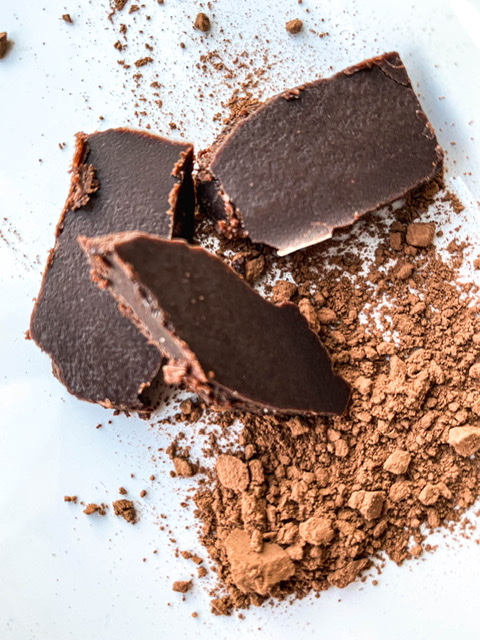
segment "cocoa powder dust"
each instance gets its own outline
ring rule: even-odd
[[[443,233],[433,224],[416,221],[434,201],[454,216],[463,208],[438,179],[409,197],[402,208],[368,216],[348,231],[337,233],[330,241],[281,259],[264,247],[221,240],[217,253],[235,265],[235,252],[262,258],[267,269],[281,273],[279,282],[265,289],[276,303],[289,300],[297,303],[332,354],[337,371],[353,385],[352,400],[345,416],[332,418],[278,418],[271,415],[208,414],[212,423],[232,431],[228,446],[211,437],[211,454],[217,462],[204,477],[195,496],[196,514],[201,524],[200,538],[215,566],[220,582],[211,609],[217,615],[292,594],[300,597],[335,586],[344,588],[373,564],[381,568],[383,551],[398,565],[431,549],[424,539],[434,529],[457,522],[479,495],[480,475],[476,451],[480,449],[480,324],[477,286],[457,282],[465,247],[451,241],[447,260],[436,251],[434,235]],[[371,260],[364,259],[369,235],[377,239],[377,248]],[[204,238],[213,231],[204,220]]]

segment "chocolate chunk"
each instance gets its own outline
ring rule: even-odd
[[[328,79],[322,79],[275,96],[243,117],[202,156],[198,179],[200,205],[208,215],[219,221],[219,227],[227,236],[248,235],[253,242],[266,244],[276,248],[283,255],[330,238],[334,229],[350,225],[361,216],[399,198],[433,177],[442,165],[443,152],[412,88],[410,80],[398,54],[393,52],[365,61]]]
[[[50,254],[39,295],[31,319],[31,335],[40,347],[52,357],[54,373],[74,395],[82,399],[121,409],[141,410],[146,408],[147,399],[138,395],[152,383],[160,368],[161,358],[157,350],[118,311],[117,306],[110,296],[93,285],[90,278],[88,262],[77,242],[77,235],[99,235],[116,231],[139,229],[167,237],[182,235],[190,237],[193,231],[192,146],[185,144],[177,144],[155,136],[126,129],[117,129],[91,135],[78,134],[69,196],[57,227],[55,248]]]
[[[79,238],[92,263],[94,279],[117,299],[120,308],[161,351],[170,361],[163,368],[165,382],[173,384],[184,383],[206,401],[218,407],[286,413],[315,414],[342,414],[349,398],[349,386],[339,377],[334,375],[328,354],[295,305],[289,303],[279,306],[272,305],[255,292],[221,260],[201,247],[192,247],[183,241],[167,241],[146,234],[129,233],[96,238]]]

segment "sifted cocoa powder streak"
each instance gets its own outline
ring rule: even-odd
[[[351,583],[372,563],[379,565],[382,551],[398,564],[430,548],[424,542],[427,531],[459,521],[464,511],[474,503],[480,491],[479,459],[472,456],[480,447],[480,389],[475,368],[480,360],[480,306],[471,303],[479,289],[472,284],[459,284],[457,270],[462,262],[464,246],[451,241],[449,262],[443,260],[432,244],[432,226],[418,227],[414,221],[427,210],[435,197],[457,213],[462,205],[443,190],[441,177],[407,198],[403,207],[388,214],[373,214],[356,224],[352,232],[338,232],[330,241],[280,260],[269,249],[220,240],[219,255],[260,250],[270,268],[281,272],[282,283],[269,288],[276,303],[288,298],[299,304],[331,352],[338,372],[354,386],[349,412],[342,417],[313,419],[223,414],[210,419],[227,430],[238,417],[242,426],[234,452],[212,441],[212,454],[222,461],[195,494],[196,514],[201,523],[201,540],[215,564],[220,584],[211,608],[214,614],[228,614],[234,609],[260,604],[271,596],[280,600],[291,594],[298,597]],[[368,235],[381,238],[370,264],[361,255]],[[226,460],[235,473],[236,482],[224,469]]]

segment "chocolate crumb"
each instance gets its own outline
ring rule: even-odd
[[[112,503],[114,510],[115,515],[124,518],[128,522],[135,524],[137,521],[137,513],[134,504],[131,500],[125,499],[119,499]]]
[[[101,504],[101,505],[94,503],[88,503],[83,511],[86,515],[90,515],[96,513],[97,513],[102,516],[106,515],[106,505]]]
[[[188,580],[190,581],[175,581],[172,586],[172,590],[176,592],[182,593],[186,593],[191,589],[192,585],[192,580]]]
[[[137,68],[143,67],[144,66],[148,64],[153,62],[153,58],[149,56],[146,56],[135,61],[134,64]]]
[[[77,503],[77,496],[71,496],[65,495],[64,497],[64,501],[67,502]]]
[[[62,15],[62,20],[66,22],[66,23],[73,24],[73,20],[70,14],[67,13]]]
[[[207,32],[211,30],[211,25],[210,18],[204,12],[199,12],[196,17],[194,24],[194,28],[198,29],[203,32]]]
[[[300,32],[302,30],[303,26],[303,21],[299,19],[293,19],[289,21],[285,24],[285,26],[286,30],[291,34],[296,34]]]

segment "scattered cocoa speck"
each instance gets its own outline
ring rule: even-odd
[[[73,24],[73,20],[70,14],[67,13],[62,15],[62,20],[66,22],[66,23]]]
[[[296,34],[300,32],[302,30],[303,26],[303,21],[299,19],[293,19],[289,21],[285,24],[285,26],[286,30],[291,34]]]
[[[194,28],[195,28],[203,32],[208,32],[211,28],[211,22],[209,16],[202,12],[199,12],[196,17],[194,24]]]
[[[147,495],[147,491],[144,489],[142,490],[141,490],[139,495],[140,495],[141,498],[143,498]]]
[[[180,477],[190,477],[194,476],[196,471],[194,466],[186,459],[178,457],[174,457],[173,462],[174,466],[176,475]]]
[[[135,61],[134,63],[135,67],[139,68],[144,66],[148,64],[153,62],[153,58],[149,56],[146,56]]]
[[[119,487],[118,492],[118,493],[122,495],[126,495],[128,493],[126,489],[123,487]]]
[[[192,580],[188,580],[190,581],[175,581],[172,586],[172,590],[179,593],[186,593],[191,589],[192,585]]]
[[[137,513],[134,504],[131,500],[125,499],[119,499],[112,503],[114,510],[115,515],[121,517],[127,521],[133,524],[137,523]]]
[[[186,46],[184,42],[180,42],[179,45],[183,50],[184,48],[185,50]]]
[[[155,475],[151,475],[149,478],[150,481],[154,481],[156,479]]]
[[[198,617],[198,613],[197,612],[193,612],[191,615],[191,617],[196,618]]]
[[[180,403],[179,408],[183,415],[188,416],[192,414],[195,408],[195,406],[192,400],[190,399],[186,399]]]
[[[197,574],[199,578],[201,578],[206,576],[208,572],[205,566],[199,566],[197,570]]]
[[[64,501],[67,502],[77,503],[77,496],[71,496],[65,495],[64,497]]]
[[[87,504],[83,511],[86,515],[90,515],[96,513],[97,513],[102,516],[106,515],[106,505],[102,504],[91,503]]]

